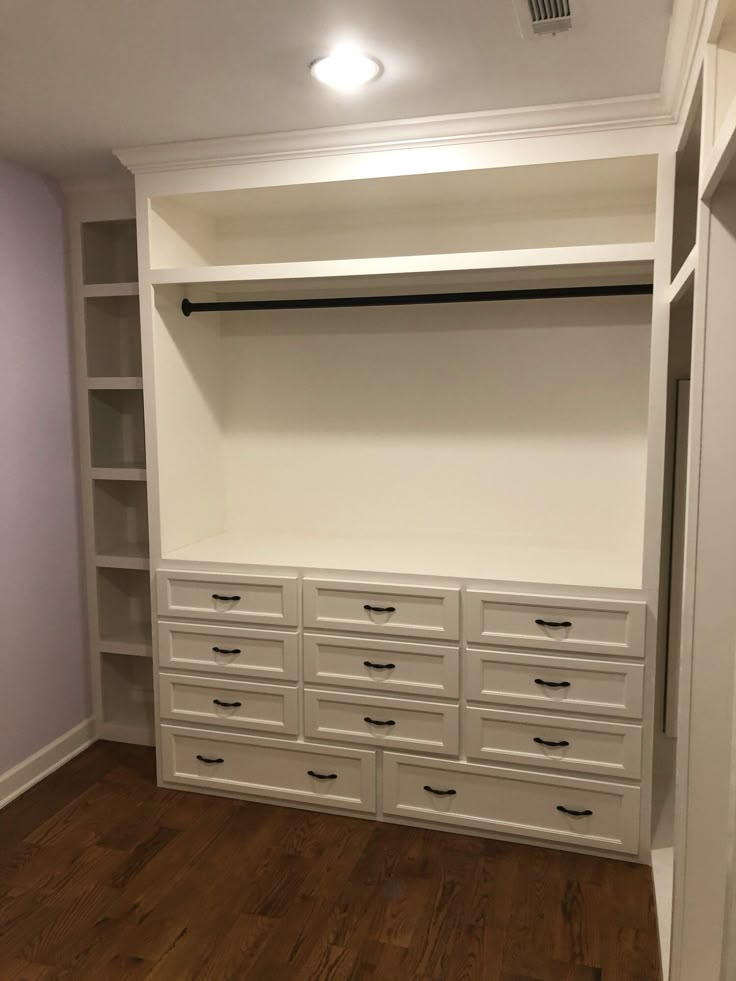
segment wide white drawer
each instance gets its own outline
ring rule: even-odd
[[[193,671],[204,671],[216,674],[262,678],[285,681],[298,681],[298,634],[294,632],[281,632],[205,624],[171,623],[160,621],[158,625],[158,653],[160,666]]]
[[[305,733],[316,738],[352,741],[452,755],[457,755],[459,742],[459,710],[457,706],[408,700],[305,689]]]
[[[354,631],[369,634],[426,637],[442,640],[457,640],[459,636],[459,589],[339,581],[305,578],[303,582],[304,623],[306,628]]]
[[[450,698],[457,698],[459,685],[458,648],[454,647],[384,640],[359,639],[306,633],[303,640],[305,681],[312,683]]]
[[[298,696],[296,687],[260,684],[229,680],[220,682],[216,679],[161,673],[159,677],[160,714],[163,718],[181,722],[223,725],[234,728],[266,731],[278,734],[293,735],[298,734]]]
[[[642,718],[644,671],[643,665],[570,657],[553,657],[544,655],[468,649],[464,663],[465,693],[468,700],[517,705],[541,711],[575,712],[632,718]]]
[[[163,570],[157,573],[158,615],[229,622],[293,626],[298,625],[298,593],[296,577],[225,575],[197,572]]]
[[[613,778],[639,778],[641,774],[642,726],[606,721],[596,721],[508,711],[487,707],[467,707],[464,715],[466,755],[477,759],[514,764],[523,764],[569,771],[599,774]]]
[[[646,604],[642,602],[627,602],[592,599],[570,599],[551,596],[520,596],[504,593],[467,589],[465,597],[465,620],[467,642],[550,650],[596,653],[639,658],[644,656]]]
[[[365,750],[320,746],[221,732],[213,732],[162,725],[163,778],[170,782],[285,800],[301,801],[339,808],[371,812],[376,808],[375,752]]]
[[[639,826],[639,788],[483,765],[428,760],[416,757],[385,753],[383,762],[384,790],[384,813],[438,823],[483,828],[519,836],[538,838],[632,853],[638,850]]]

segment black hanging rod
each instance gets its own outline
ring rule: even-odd
[[[504,290],[370,296],[355,296],[291,299],[193,302],[186,298],[181,303],[182,314],[187,317],[192,313],[240,311],[373,307],[519,300],[642,295],[652,295],[653,289],[651,284],[624,284],[594,286],[536,288]]]

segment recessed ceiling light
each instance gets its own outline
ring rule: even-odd
[[[315,60],[310,66],[311,74],[321,82],[340,91],[352,91],[377,78],[383,72],[383,66],[378,60],[367,55],[351,44],[340,44],[328,55]]]

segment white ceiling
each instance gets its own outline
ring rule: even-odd
[[[432,115],[649,94],[659,90],[672,0],[584,0],[582,24],[553,38],[522,39],[512,0],[0,0],[0,154],[59,178],[113,172],[118,167],[110,148],[163,142],[271,132]],[[385,76],[355,95],[339,95],[311,80],[306,65],[338,40],[353,39],[385,62]]]

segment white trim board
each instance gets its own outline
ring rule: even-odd
[[[37,783],[94,743],[96,738],[94,719],[88,718],[0,776],[0,810]]]

